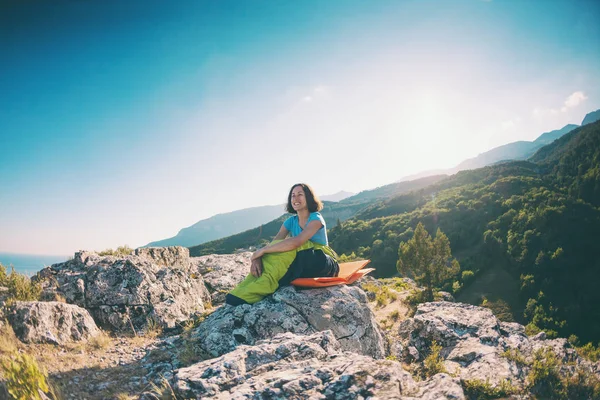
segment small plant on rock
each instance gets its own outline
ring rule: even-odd
[[[111,249],[107,249],[103,251],[98,252],[98,255],[103,256],[126,256],[131,254],[131,253],[135,250],[126,245],[125,244],[124,246],[120,246],[115,250]]]
[[[435,375],[439,373],[447,373],[446,369],[444,365],[444,361],[440,354],[443,347],[433,340],[430,350],[430,354],[424,359],[423,364],[422,375],[425,379]]]
[[[501,356],[511,361],[512,361],[519,366],[524,366],[529,365],[529,363],[526,359],[524,355],[517,349],[510,348],[501,353]]]
[[[461,383],[468,399],[477,400],[487,400],[504,398],[518,393],[519,389],[511,384],[508,380],[503,380],[498,386],[492,386],[488,381],[484,381],[477,379],[473,379],[471,380],[463,380]]]
[[[560,363],[558,358],[552,349],[548,348],[538,349],[534,354],[533,361],[528,378],[529,382],[529,390],[544,399],[561,399],[565,388],[559,371]]]
[[[39,300],[42,292],[42,288],[40,282],[32,282],[30,278],[23,274],[17,273],[13,267],[11,267],[11,272],[5,277],[5,284],[7,287],[9,296],[5,304],[9,306],[16,301],[35,301]]]
[[[161,381],[159,385],[153,382],[150,383],[152,396],[157,400],[179,400],[169,382],[166,378],[162,377]]]
[[[394,321],[394,322],[399,320],[400,314],[399,310],[393,310],[389,315],[390,320]]]
[[[90,338],[87,343],[87,346],[94,350],[99,350],[107,348],[110,344],[111,343],[111,339],[109,335],[105,332],[101,330],[99,334],[95,336]]]
[[[144,336],[152,339],[156,338],[162,334],[163,332],[163,328],[159,322],[154,318],[150,316],[147,320]]]
[[[9,393],[15,400],[24,400],[41,399],[40,391],[45,394],[50,392],[50,388],[47,382],[47,375],[38,365],[34,358],[26,354],[17,354],[11,359],[6,359],[2,360],[1,365],[3,374],[6,380],[6,386]]]
[[[592,362],[598,362],[600,359],[600,346],[596,347],[595,348],[591,342],[585,345],[580,347],[576,347],[577,352],[579,356]]]

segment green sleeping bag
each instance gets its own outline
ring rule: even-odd
[[[295,259],[297,252],[311,248],[323,250],[324,253],[332,257],[337,258],[336,254],[330,247],[310,241],[295,249],[285,252],[271,253],[265,254],[262,258],[263,271],[261,277],[256,277],[250,274],[230,292],[230,295],[237,297],[247,303],[252,304],[275,292],[279,286],[279,282]],[[271,242],[276,243],[281,240]]]

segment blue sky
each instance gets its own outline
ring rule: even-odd
[[[302,1],[62,1],[13,1],[0,4],[0,252],[68,255],[79,249],[101,249],[127,244],[133,247],[174,235],[179,229],[215,214],[253,206],[282,203],[292,182],[307,181],[321,194],[375,188],[423,170],[451,167],[490,148],[517,140],[533,140],[542,133],[572,123],[579,124],[587,112],[600,108],[600,5],[594,1]]]

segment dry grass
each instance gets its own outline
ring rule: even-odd
[[[389,315],[390,320],[394,321],[395,323],[400,318],[400,314],[399,310],[393,310]]]
[[[6,322],[0,329],[0,355],[5,356],[14,352],[18,350],[18,344],[21,343],[16,336],[11,326]]]
[[[68,399],[72,398],[97,400],[110,398],[131,399],[138,398],[146,385],[141,381],[148,373],[138,361],[127,361],[124,365],[120,362],[124,352],[129,355],[135,352],[136,348],[145,348],[157,340],[143,337],[133,338],[114,338],[103,332],[97,337],[86,342],[70,343],[60,346],[45,344],[25,344],[18,340],[10,326],[6,324],[0,328],[0,359],[8,358],[12,354],[27,354],[35,359],[41,368],[48,372],[48,385],[51,399]],[[109,382],[109,386],[101,390],[89,389]],[[0,370],[0,380],[5,378]],[[74,384],[73,379],[77,379],[80,384]],[[170,354],[164,354],[166,361]],[[131,386],[131,382],[137,382],[137,385]],[[4,395],[0,392],[0,399]]]
[[[139,396],[135,396],[125,393],[119,393],[114,397],[118,400],[133,400],[138,399]]]
[[[153,317],[147,319],[146,330],[145,328],[144,335],[145,337],[150,339],[154,339],[160,336],[163,332],[163,328]]]
[[[173,389],[168,381],[163,377],[161,381],[160,386],[155,384],[156,383],[151,383],[151,392],[157,400],[177,400],[177,396],[175,394]]]
[[[102,350],[107,348],[111,343],[111,339],[109,335],[104,331],[101,330],[100,334],[96,336],[89,339],[87,343],[87,346],[89,350]]]
[[[55,296],[55,300],[53,300],[59,302],[63,303],[67,303],[67,301],[65,297],[60,294],[56,294]]]

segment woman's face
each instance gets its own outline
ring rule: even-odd
[[[291,198],[291,202],[293,209],[297,212],[301,210],[303,210],[307,208],[307,203],[305,193],[302,186],[297,186],[292,189]]]

